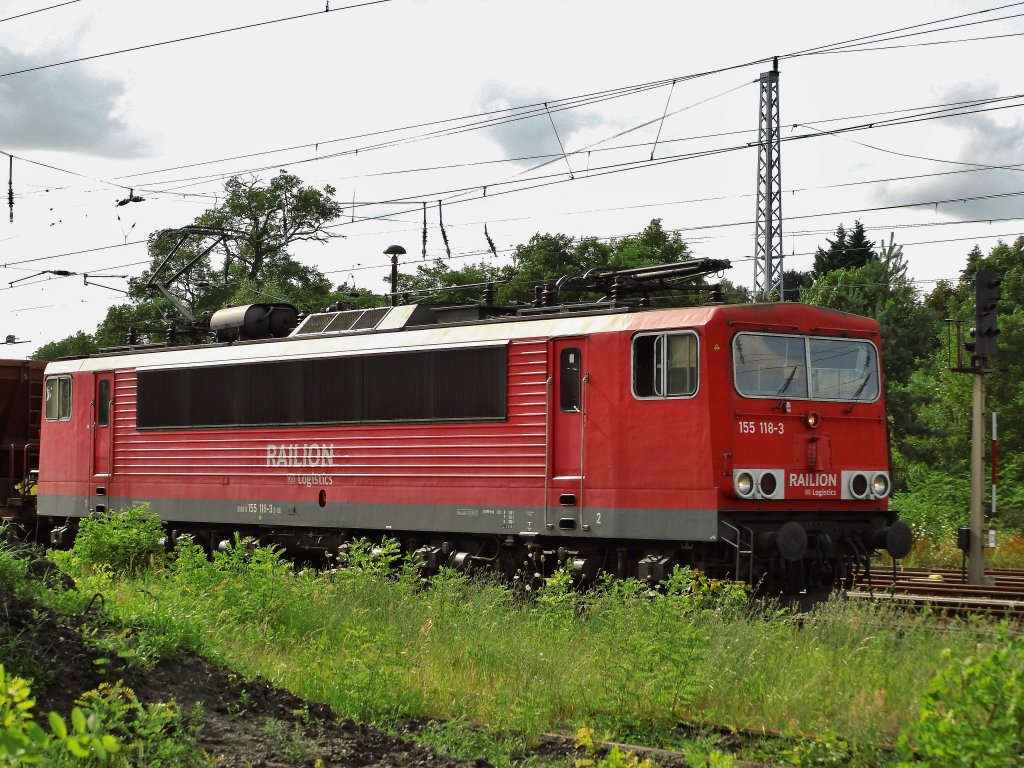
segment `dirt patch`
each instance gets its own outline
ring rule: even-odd
[[[104,683],[112,684],[120,680],[133,690],[141,703],[176,701],[182,712],[189,713],[198,702],[202,707],[201,726],[197,734],[198,747],[225,768],[287,768],[293,766],[406,766],[410,768],[454,768],[470,765],[438,754],[429,748],[335,716],[328,706],[302,699],[260,680],[246,681],[194,654],[162,661],[148,671],[112,666],[108,657],[86,643],[74,619],[0,595],[0,618],[35,671],[27,672],[37,679],[33,688],[38,716],[45,722],[45,712],[56,711],[67,716],[79,695]],[[476,767],[489,765],[484,761],[477,761]],[[19,672],[13,664],[8,671]]]

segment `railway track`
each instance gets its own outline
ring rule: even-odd
[[[989,584],[967,584],[961,569],[896,568],[872,570],[869,577],[862,577],[846,594],[849,599],[868,600],[881,600],[917,608],[929,607],[942,613],[960,615],[984,613],[1012,618],[1024,618],[1024,569],[991,569],[985,572]]]

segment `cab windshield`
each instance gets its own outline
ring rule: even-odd
[[[879,396],[880,382],[877,351],[871,342],[860,340],[759,333],[739,333],[733,339],[734,380],[737,391],[746,397],[800,399],[860,402],[874,401]]]

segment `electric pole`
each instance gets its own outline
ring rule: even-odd
[[[757,203],[754,259],[755,275],[753,292],[755,300],[768,301],[775,297],[781,301],[783,286],[782,282],[783,266],[782,246],[781,171],[778,58],[773,59],[773,69],[760,75],[760,109],[758,151]]]

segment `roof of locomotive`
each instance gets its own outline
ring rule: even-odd
[[[878,337],[879,324],[873,319],[829,309],[788,302],[780,303],[739,304],[650,309],[612,308],[584,312],[570,311],[547,314],[512,315],[465,322],[428,324],[397,329],[356,331],[172,347],[137,347],[80,358],[63,359],[47,365],[47,374],[123,368],[145,369],[190,366],[205,366],[361,353],[382,353],[453,346],[489,346],[517,340],[622,332],[647,331],[670,328],[698,328],[721,324],[734,326],[738,330],[764,330],[831,335],[848,333]]]

